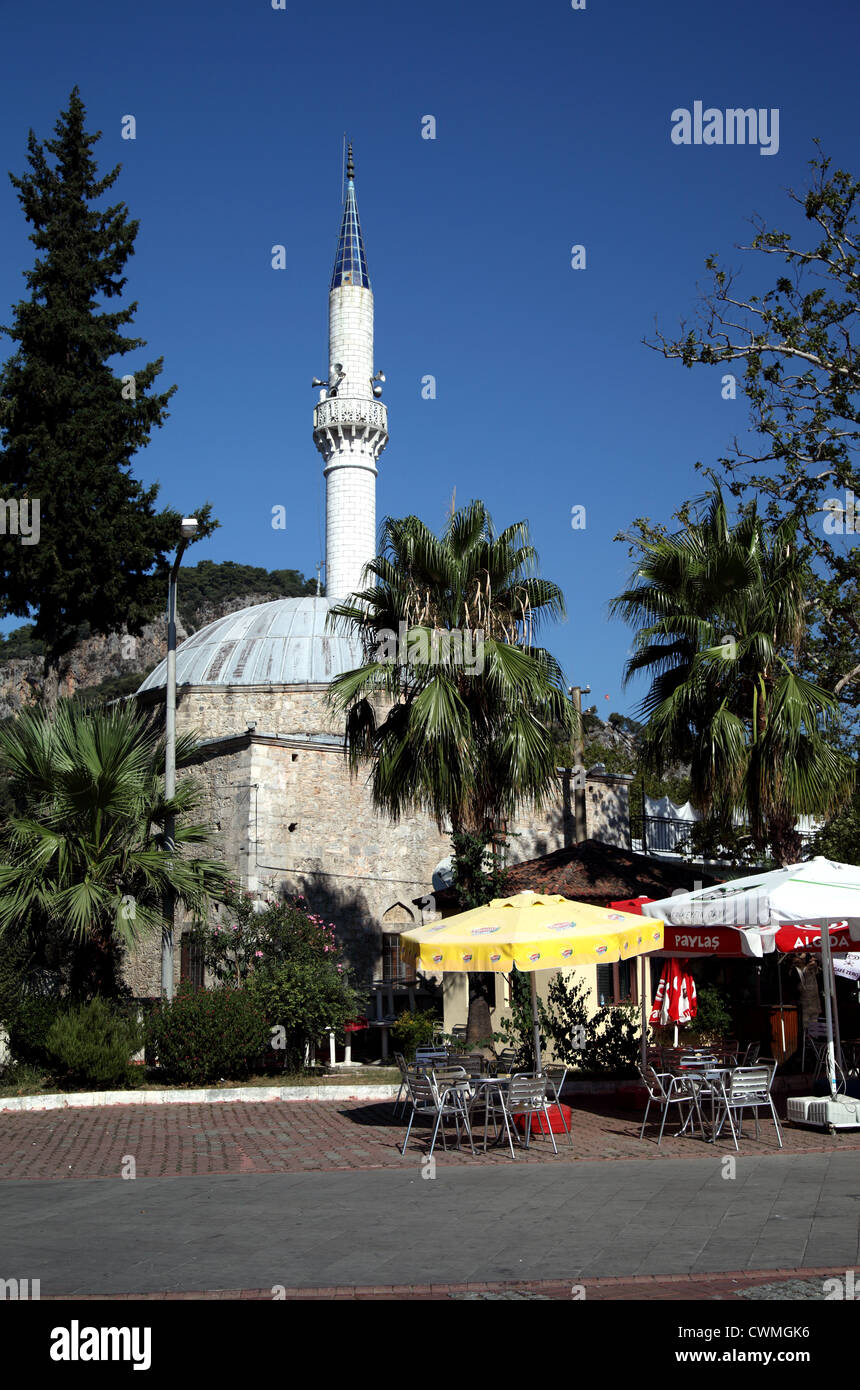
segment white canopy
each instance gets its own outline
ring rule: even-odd
[[[722,884],[688,893],[678,893],[667,899],[642,905],[642,914],[660,918],[670,925],[710,926],[730,926],[740,929],[746,938],[761,934],[763,949],[772,950],[774,945],[765,946],[768,927],[772,933],[781,926],[845,920],[852,940],[860,941],[860,866],[839,863],[820,856],[806,862],[732,880]],[[821,932],[822,961],[825,983],[825,1010],[827,1029],[827,1072],[832,1096],[836,1096],[836,1070],[833,1037],[833,1006],[835,999],[835,981],[829,931]]]
[[[703,927],[727,926],[776,930],[779,926],[823,921],[846,920],[851,939],[860,941],[860,866],[844,864],[818,857],[809,861],[768,872],[753,874],[704,889],[675,893],[671,897],[642,905],[643,914],[659,918],[672,925]]]

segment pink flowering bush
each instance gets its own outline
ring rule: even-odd
[[[335,925],[310,912],[304,899],[265,903],[260,911],[254,895],[230,886],[225,897],[227,923],[197,930],[198,939],[203,941],[205,963],[218,980],[244,987],[265,1018],[283,1053],[284,1068],[299,1070],[303,1064],[306,1043],[318,1041],[329,1027],[340,1031],[345,1023],[363,1014],[365,1002],[354,987],[348,965],[335,938]]]

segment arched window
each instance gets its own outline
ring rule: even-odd
[[[416,979],[416,971],[414,963],[403,956],[400,941],[400,931],[414,923],[415,917],[411,909],[401,902],[397,902],[386,910],[382,918],[383,931],[382,942],[383,982],[393,984],[413,984]]]

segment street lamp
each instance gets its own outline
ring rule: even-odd
[[[183,554],[190,540],[198,529],[197,518],[183,517],[181,523],[181,540],[170,575],[169,584],[167,618],[166,724],[165,798],[169,803],[175,795],[176,769],[175,765],[176,737],[175,717],[176,711],[176,599],[178,574]],[[168,886],[164,897],[163,914],[161,975],[162,995],[170,1001],[174,995],[174,897],[172,886]],[[175,851],[175,816],[169,812],[165,819],[164,847],[169,856]]]
[[[586,838],[587,832],[585,794],[585,777],[582,714],[582,695],[591,693],[591,687],[572,686],[568,689],[578,718],[575,734],[575,755],[578,772],[574,779],[574,809],[575,843],[582,843]]]

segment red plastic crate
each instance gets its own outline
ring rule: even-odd
[[[563,1104],[549,1105],[548,1111],[550,1127],[553,1133],[565,1133],[565,1121],[567,1132],[571,1132],[572,1126],[572,1112],[570,1107]],[[531,1134],[548,1133],[546,1121],[547,1116],[542,1112],[531,1114]],[[518,1128],[525,1135],[528,1123],[528,1116],[518,1114],[513,1117]]]

